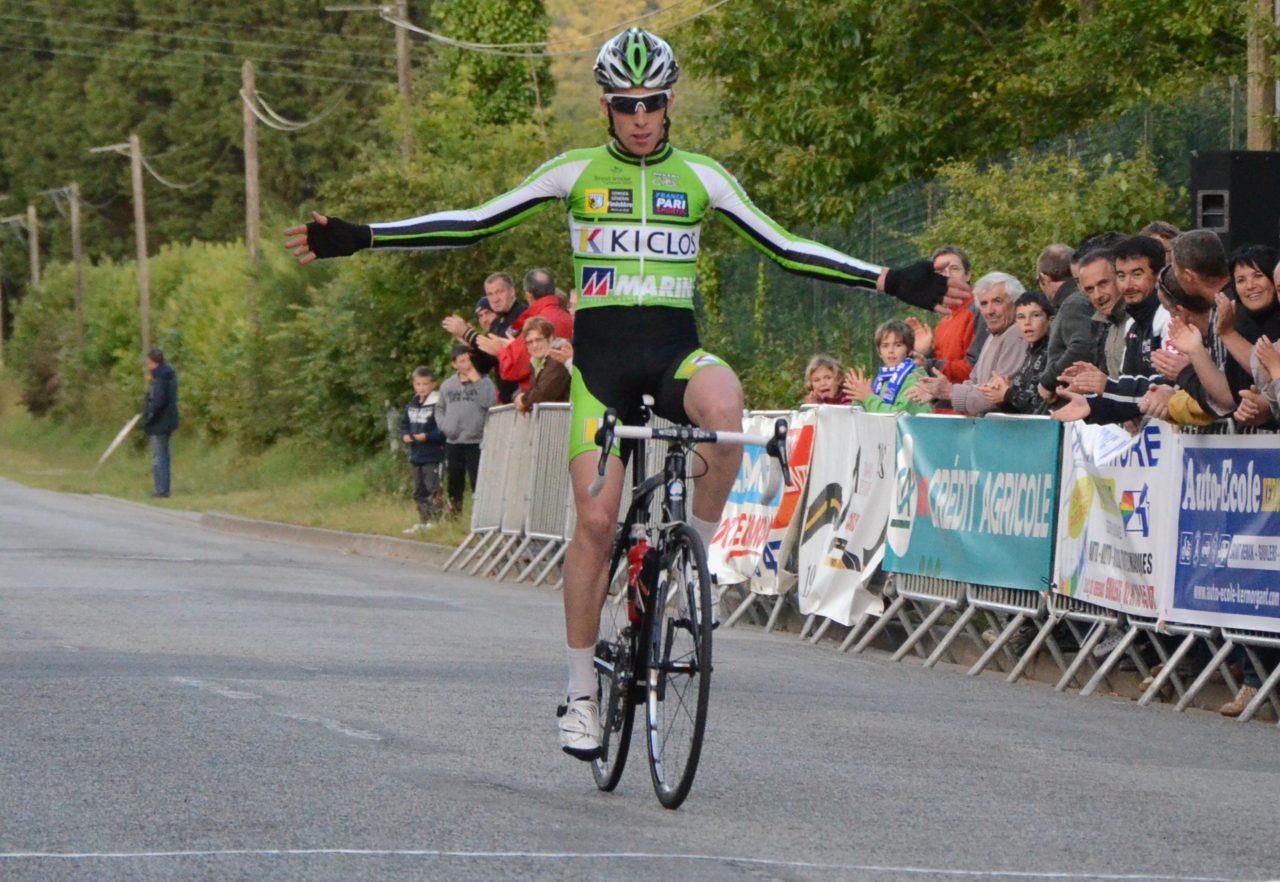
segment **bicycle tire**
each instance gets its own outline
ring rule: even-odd
[[[650,770],[654,789],[663,807],[677,809],[687,797],[696,773],[704,737],[712,668],[711,582],[703,543],[693,528],[681,523],[667,533],[663,543],[659,581],[651,611],[645,721]]]
[[[635,675],[635,630],[629,620],[627,598],[628,564],[624,543],[618,542],[612,556],[607,593],[602,607],[595,658],[601,729],[601,756],[591,762],[593,775],[598,789],[608,792],[615,789],[624,772],[632,732],[636,705],[632,698]]]

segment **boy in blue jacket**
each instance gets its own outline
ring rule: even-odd
[[[427,366],[414,369],[412,381],[415,394],[402,411],[400,427],[402,441],[405,445],[411,467],[414,491],[413,496],[419,515],[419,522],[403,531],[407,534],[423,532],[430,528],[433,520],[440,515],[443,464],[445,457],[445,435],[436,422],[435,411],[438,395],[434,373]]]

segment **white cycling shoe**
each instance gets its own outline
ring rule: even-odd
[[[579,698],[562,705],[558,709],[560,743],[563,751],[571,756],[584,761],[592,761],[601,757],[601,728],[599,720],[598,703],[594,698]]]

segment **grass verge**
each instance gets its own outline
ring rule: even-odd
[[[211,444],[180,430],[172,437],[172,498],[151,500],[150,454],[145,435],[135,430],[102,466],[95,466],[117,432],[33,417],[22,407],[12,386],[0,383],[0,476],[31,487],[67,492],[104,494],[169,508],[226,513],[293,524],[400,537],[417,518],[409,487],[409,468],[402,455],[382,454],[354,464],[338,464],[317,447],[290,439],[261,453],[247,454],[226,445]],[[464,539],[470,520],[470,496],[461,518],[443,520],[415,539],[454,546]]]

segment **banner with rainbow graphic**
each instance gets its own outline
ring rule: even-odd
[[[1054,591],[1127,614],[1162,619],[1169,606],[1174,562],[1169,552],[1177,526],[1177,476],[1180,468],[1178,438],[1167,423],[1152,422],[1135,435],[1118,426],[1093,426],[1077,422],[1066,424],[1063,445]]]

